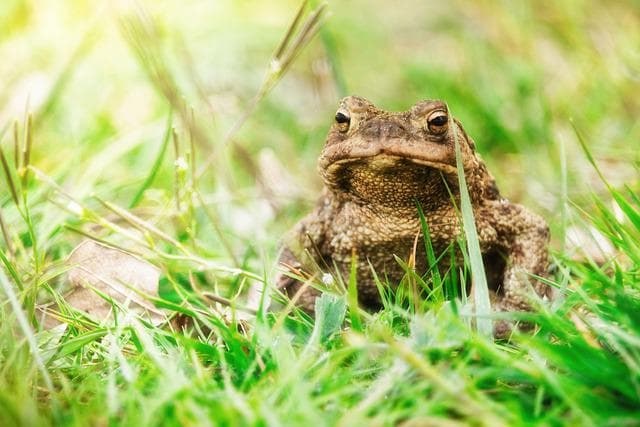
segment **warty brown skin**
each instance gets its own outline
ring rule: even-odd
[[[394,255],[406,261],[414,254],[417,274],[423,274],[426,269],[426,258],[416,203],[421,203],[436,254],[446,250],[462,235],[461,223],[455,207],[460,205],[454,141],[457,135],[488,279],[495,294],[494,306],[501,311],[529,310],[531,286],[541,296],[550,296],[550,289],[533,277],[547,275],[549,230],[544,220],[520,205],[511,203],[500,195],[494,180],[475,151],[475,146],[458,121],[449,115],[446,104],[440,101],[420,101],[406,112],[385,112],[363,98],[352,96],[342,100],[319,160],[319,168],[325,187],[314,210],[299,222],[285,239],[280,262],[286,269],[277,277],[277,286],[291,297],[303,290],[297,297],[297,305],[312,313],[318,291],[290,277],[291,272],[317,274],[321,271],[337,272],[347,279],[354,256],[356,261],[358,293],[361,305],[373,309],[380,308],[379,294],[371,270],[372,266],[379,277],[387,277],[389,285],[396,286],[406,272],[394,259]]]

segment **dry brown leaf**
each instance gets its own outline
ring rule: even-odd
[[[129,311],[158,324],[165,319],[164,314],[140,294],[157,295],[158,283],[160,275],[160,270],[151,264],[124,251],[103,245],[92,240],[85,240],[74,249],[67,260],[69,267],[68,278],[72,288],[70,292],[64,296],[65,301],[75,309],[85,312],[91,317],[100,322],[109,320],[113,318],[113,308],[109,301],[98,294],[103,293],[123,307],[127,307]],[[55,322],[49,317],[45,321],[46,328]]]

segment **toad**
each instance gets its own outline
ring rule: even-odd
[[[428,269],[418,205],[422,209],[436,256],[454,246],[462,234],[462,221],[459,215],[460,195],[456,166],[455,139],[459,142],[462,162],[472,205],[478,237],[494,307],[498,311],[530,310],[531,288],[541,297],[551,296],[551,289],[538,279],[547,275],[549,230],[545,220],[529,210],[502,197],[494,179],[477,153],[474,141],[466,134],[460,122],[451,116],[444,101],[422,100],[405,112],[386,112],[362,97],[350,96],[341,101],[319,160],[319,171],[324,182],[324,188],[314,210],[299,222],[284,239],[280,262],[285,270],[276,278],[276,286],[306,311],[312,313],[318,290],[301,282],[301,276],[318,278],[321,271],[338,273],[347,280],[353,265],[356,275],[359,304],[373,310],[381,308],[381,300],[375,277],[392,287],[396,287],[407,273],[406,263],[422,276]],[[405,261],[404,268],[397,258]]]

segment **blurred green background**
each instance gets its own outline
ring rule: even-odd
[[[568,197],[578,201],[591,190],[603,188],[578,145],[573,123],[614,185],[637,180],[640,157],[640,49],[640,8],[638,2],[573,0],[530,2],[492,1],[330,1],[321,31],[302,52],[272,92],[262,99],[229,144],[224,136],[248,107],[267,73],[272,55],[301,3],[294,1],[165,1],[161,2],[33,1],[3,0],[0,6],[0,130],[4,129],[3,148],[10,152],[13,120],[23,123],[26,110],[34,113],[35,132],[32,162],[81,201],[93,193],[125,206],[147,175],[160,147],[171,102],[151,70],[161,68],[173,89],[174,102],[182,102],[202,133],[194,145],[196,169],[208,166],[197,185],[218,212],[224,231],[235,237],[257,239],[272,249],[281,235],[313,201],[321,185],[314,166],[340,96],[358,93],[386,109],[403,110],[422,98],[444,98],[472,136],[506,196],[531,206],[557,227],[563,202],[562,158],[566,159]],[[157,212],[171,199],[174,156],[169,155],[141,205]],[[147,19],[155,30],[150,38],[137,38],[130,24],[132,16]],[[182,142],[193,137],[183,115],[175,114],[173,123]]]

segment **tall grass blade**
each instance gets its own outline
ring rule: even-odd
[[[450,125],[454,132],[453,133],[455,143],[456,163],[461,202],[461,211],[464,231],[467,242],[467,247],[472,277],[474,302],[475,306],[476,324],[479,333],[488,337],[492,336],[493,329],[492,322],[489,317],[491,310],[487,281],[475,223],[471,201],[466,181],[460,145],[460,138],[457,130],[457,126],[454,122],[450,120]]]
[[[120,31],[156,90],[166,99],[173,111],[176,111],[182,122],[189,130],[195,141],[202,147],[206,149],[212,146],[209,133],[196,121],[192,120],[190,112],[186,105],[174,74],[168,65],[164,54],[159,24],[141,6],[136,14],[120,17]]]
[[[260,87],[244,111],[227,132],[222,143],[227,144],[232,142],[233,138],[252,114],[258,105],[271,91],[286,73],[295,59],[319,31],[323,18],[326,13],[327,6],[324,2],[311,11],[309,16],[296,34],[296,30],[299,26],[308,1],[304,0],[301,4],[284,37],[278,46],[270,60],[266,74]],[[213,153],[202,165],[196,176],[201,176],[214,161]]]
[[[129,205],[129,209],[136,207],[141,200],[146,190],[150,187],[158,173],[168,147],[168,144],[172,134],[172,112],[170,112],[167,119],[167,125],[160,149],[152,166],[150,171],[145,180],[134,196]]]
[[[291,22],[285,34],[280,43],[276,49],[273,56],[276,58],[282,57],[286,48],[298,27],[304,13],[304,11],[308,4],[308,0],[304,0],[301,4],[295,16]]]

